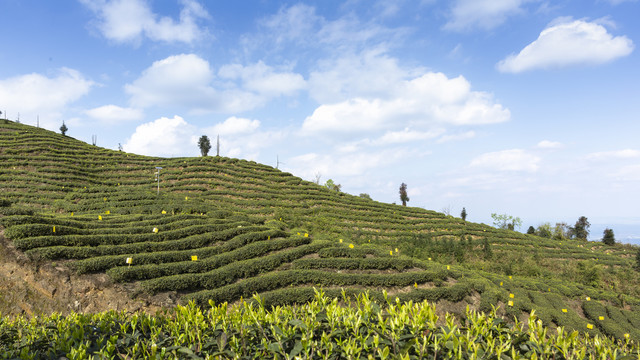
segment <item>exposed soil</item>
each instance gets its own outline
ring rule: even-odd
[[[2,236],[4,231],[0,231],[0,315],[12,317],[18,315],[33,316],[50,314],[54,312],[65,314],[72,312],[93,313],[111,310],[133,312],[140,310],[149,313],[155,313],[163,308],[177,305],[177,293],[165,293],[154,296],[149,296],[140,292],[136,284],[116,284],[105,274],[77,275],[66,267],[63,262],[52,262],[40,264],[32,262],[22,253],[14,248],[11,243]]]

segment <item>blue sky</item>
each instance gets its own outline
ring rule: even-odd
[[[95,134],[99,146],[141,154],[161,156],[198,156],[198,136],[221,137],[221,155],[253,160],[281,168],[307,180],[332,179],[350,194],[368,193],[378,201],[397,202],[399,184],[407,183],[411,205],[458,215],[464,205],[471,221],[491,223],[490,213],[504,213],[523,218],[523,232],[530,225],[562,221],[573,224],[579,216],[587,216],[592,224],[592,238],[600,238],[605,226],[625,228],[617,237],[640,236],[638,205],[640,201],[640,85],[640,63],[636,47],[640,39],[640,2],[617,0],[545,1],[540,0],[372,1],[234,2],[183,0],[97,0],[63,1],[7,0],[0,2],[3,26],[0,36],[0,111],[15,120],[57,131],[64,119],[70,136],[90,143]]]

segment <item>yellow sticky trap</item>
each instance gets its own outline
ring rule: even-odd
[[[304,237],[309,237],[309,235],[310,234],[306,233],[305,232]]]
[[[197,255],[192,255],[191,258],[192,261],[197,261],[198,259]]]
[[[563,308],[562,311],[563,313],[567,313],[568,311],[568,310]]]
[[[267,240],[270,240],[270,236],[269,235]]]
[[[349,248],[353,249],[354,247],[354,245],[353,244],[349,244]]]
[[[166,211],[164,210],[161,211],[162,214],[166,214]]]
[[[390,255],[393,255],[393,251],[390,251]]]
[[[433,258],[429,257],[428,260],[431,261],[432,259]]]
[[[398,248],[395,248],[395,251],[396,253],[399,252]]]
[[[548,292],[551,292],[551,290],[552,289],[548,288]]]
[[[185,196],[185,200],[188,200],[188,196]]]
[[[625,333],[624,336],[624,337],[628,339],[630,337],[629,333]]]
[[[447,265],[447,270],[450,270],[450,265]]]
[[[105,196],[103,199],[106,203],[107,199]]]
[[[586,299],[586,301],[590,301],[591,300],[590,297],[587,296]]]
[[[417,282],[414,282],[414,287],[417,288],[418,288],[418,286]]]
[[[132,264],[132,260],[134,260],[130,257],[126,258],[126,263],[130,265]]]
[[[591,324],[587,324],[587,328],[589,329],[593,329],[593,325]]]
[[[152,231],[154,233],[158,233],[159,230],[157,230],[159,229],[154,227]]]
[[[108,210],[104,212],[106,213],[104,214],[109,215],[110,214],[110,210]]]
[[[500,282],[500,286],[503,286],[503,282]]]
[[[510,279],[512,279],[512,276],[510,275],[507,277]]]
[[[510,293],[509,296],[509,298],[514,298],[514,294],[512,293]]]
[[[100,214],[98,217],[98,220],[102,221],[100,220],[102,220],[102,216]]]
[[[601,321],[604,320],[604,316],[599,316],[599,320]]]
[[[342,243],[343,241],[343,239],[339,239],[339,243]]]
[[[71,216],[73,217],[74,216],[74,212],[71,212]]]
[[[302,233],[298,232],[297,235],[300,236],[301,234]]]
[[[53,227],[53,233],[57,232],[56,231],[56,229],[54,225]]]
[[[508,302],[508,306],[513,306],[514,305],[513,301],[509,300]]]

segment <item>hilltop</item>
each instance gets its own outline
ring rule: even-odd
[[[267,305],[302,303],[314,298],[314,287],[322,287],[329,296],[355,295],[368,290],[373,298],[382,300],[383,290],[400,301],[432,300],[441,310],[463,315],[467,306],[484,312],[499,306],[498,313],[508,318],[526,319],[532,309],[549,326],[561,326],[591,333],[640,339],[640,274],[632,269],[636,248],[628,245],[607,246],[575,240],[557,241],[469,222],[429,210],[382,203],[330,190],[263,164],[224,157],[157,158],[104,149],[42,129],[0,120],[0,219],[3,251],[0,278],[0,311],[4,314],[76,311],[95,312],[114,308],[151,311],[191,300],[198,304],[236,302],[258,293]],[[161,167],[158,192],[155,167]]]

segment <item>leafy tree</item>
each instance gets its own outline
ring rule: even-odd
[[[402,201],[402,205],[406,207],[406,203],[410,200],[407,193],[407,186],[405,183],[401,183],[401,185],[399,189],[400,199]]]
[[[590,224],[588,221],[587,217],[583,216],[581,216],[578,220],[573,228],[571,228],[571,235],[576,238],[579,239],[583,240],[587,240],[589,234],[589,230]]]
[[[553,230],[553,238],[557,240],[563,240],[567,239],[571,237],[572,228],[567,225],[567,224],[563,222],[558,222],[560,223],[556,223],[555,227]]]
[[[325,184],[325,187],[329,189],[329,190],[333,190],[339,192],[341,191],[341,185],[339,184],[335,184],[332,179],[328,179]]]
[[[608,228],[604,230],[603,235],[602,242],[607,245],[614,245],[615,243],[615,238],[613,230]]]
[[[540,224],[536,229],[535,233],[537,236],[547,238],[551,238],[553,234],[553,230],[550,223],[546,222],[547,223]]]
[[[536,231],[534,227],[533,226],[529,226],[529,228],[528,228],[526,233],[531,235],[535,235]]]
[[[462,220],[465,221],[466,221],[467,213],[465,207],[463,207],[463,208],[460,215]]]
[[[62,135],[65,136],[66,136],[66,132],[68,131],[68,128],[64,122],[63,120],[63,123],[61,127],[59,128],[61,132]]]
[[[207,156],[211,148],[211,144],[209,139],[207,135],[202,135],[199,139],[198,143],[202,156]]]
[[[492,213],[491,216],[494,221],[493,223],[495,227],[502,229],[514,230],[522,225],[522,221],[519,217],[515,217],[505,214],[500,214]]]
[[[360,192],[359,197],[362,198],[369,200],[373,200],[372,199],[369,194],[365,193],[361,193]]]

